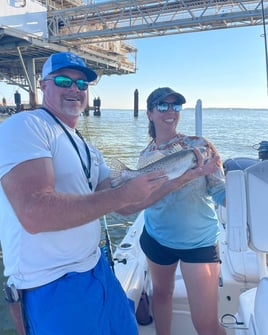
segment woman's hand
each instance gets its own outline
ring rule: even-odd
[[[194,151],[197,157],[198,162],[197,163],[197,167],[191,170],[195,173],[193,174],[197,173],[197,176],[203,176],[208,175],[217,171],[218,167],[219,169],[220,157],[217,155],[213,154],[208,160],[204,160],[204,159],[199,149],[195,148],[194,147]]]

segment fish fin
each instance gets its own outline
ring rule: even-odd
[[[149,154],[149,155],[145,157],[141,156],[139,159],[137,168],[140,169],[145,167],[165,157],[166,156],[159,151],[154,151]]]
[[[170,148],[169,150],[169,154],[171,154],[182,150],[182,146],[178,143],[174,143]]]
[[[111,183],[111,187],[116,187],[123,183],[122,176],[122,171],[126,170],[130,170],[124,163],[117,159],[113,158],[109,164],[111,169],[110,174]]]

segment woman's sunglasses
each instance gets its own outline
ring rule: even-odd
[[[78,89],[83,91],[87,89],[89,84],[87,80],[81,79],[73,80],[73,79],[66,76],[56,76],[52,78],[47,78],[44,80],[53,80],[55,85],[62,88],[69,88],[71,87],[74,82],[78,88]]]
[[[159,111],[161,113],[165,113],[170,109],[168,108],[172,108],[174,112],[180,112],[182,109],[182,105],[177,103],[173,103],[161,102],[163,103],[159,103],[154,105],[158,112]]]

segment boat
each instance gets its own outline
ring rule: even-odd
[[[268,251],[268,222],[266,209],[268,205],[267,199],[268,189],[268,160],[255,159],[240,157],[224,162],[226,178],[226,197],[227,203],[226,207],[220,206],[216,208],[220,224],[220,253],[222,262],[218,290],[219,320],[226,329],[227,335],[268,335],[268,320],[266,316],[268,308],[268,278],[266,258]],[[151,309],[152,284],[149,271],[145,257],[139,245],[139,239],[144,223],[143,210],[128,230],[121,242],[116,248],[113,254],[114,260],[114,271],[128,297],[135,302],[136,313],[140,335],[156,335]],[[179,265],[176,274],[176,282],[173,296],[172,335],[197,335],[192,323],[186,291]]]

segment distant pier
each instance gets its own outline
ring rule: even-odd
[[[16,106],[14,105],[4,105],[4,106],[0,104],[0,116],[7,116],[24,111],[28,111],[40,108],[41,106],[42,105],[37,105],[34,107],[33,107],[29,104],[17,104]],[[99,116],[101,115],[100,106],[88,106],[84,111],[84,115],[89,116],[89,112],[92,111],[95,116]]]
[[[101,107],[101,100],[98,96],[98,98],[94,98],[93,102],[93,106],[89,106],[89,105],[87,106],[84,112],[84,115],[89,116],[89,112],[91,111],[95,111],[93,112],[94,116],[101,116],[100,105]]]

